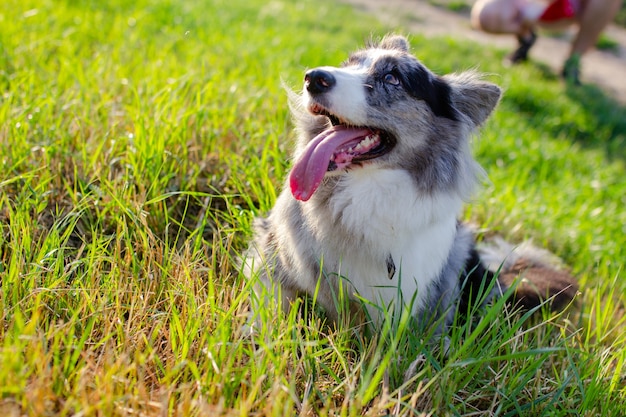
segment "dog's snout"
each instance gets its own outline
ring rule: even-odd
[[[329,91],[336,84],[336,80],[334,76],[329,72],[324,70],[318,69],[308,70],[304,77],[305,83],[305,87],[309,93],[316,94],[323,93]]]

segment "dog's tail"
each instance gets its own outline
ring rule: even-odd
[[[529,242],[525,242],[517,246],[512,245],[501,238],[496,238],[477,247],[481,261],[490,272],[497,273],[499,286],[504,290],[514,287],[512,303],[526,311],[545,303],[553,311],[560,311],[572,303],[578,292],[578,285],[575,279],[563,265],[562,261],[554,255],[546,250],[537,248]]]

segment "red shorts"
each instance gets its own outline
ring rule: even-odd
[[[566,19],[571,19],[577,16],[581,9],[580,0],[555,0],[547,7],[539,18],[539,22],[554,22]]]

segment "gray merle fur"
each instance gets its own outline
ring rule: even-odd
[[[297,201],[286,184],[270,213],[256,221],[254,238],[243,260],[244,273],[255,285],[253,313],[273,297],[287,310],[295,298],[303,295],[315,297],[331,319],[338,320],[337,296],[342,285],[347,291],[353,313],[366,310],[375,327],[380,324],[376,306],[385,311],[392,304],[407,303],[418,320],[423,322],[444,318],[444,327],[451,323],[457,311],[466,312],[478,302],[484,302],[522,280],[511,302],[530,309],[551,297],[553,307],[561,308],[571,301],[577,290],[576,282],[568,273],[546,260],[542,252],[528,246],[518,248],[502,244],[477,250],[472,230],[456,219],[464,201],[470,198],[484,173],[470,152],[469,140],[478,127],[484,123],[498,103],[501,93],[500,87],[483,80],[474,72],[437,76],[409,52],[408,42],[402,36],[388,36],[381,41],[351,55],[341,67],[323,67],[319,70],[333,75],[332,82],[303,89],[303,94],[287,91],[298,134],[293,165],[307,154],[308,146],[323,135],[332,136],[333,124],[341,124],[348,133],[353,126],[369,129],[381,141],[375,157],[356,159],[340,170],[329,161],[328,172],[308,201]],[[368,298],[364,307],[360,297]],[[489,288],[490,294],[480,293]]]

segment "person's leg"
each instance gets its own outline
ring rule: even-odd
[[[520,34],[524,27],[521,13],[516,0],[478,0],[471,9],[471,22],[473,27],[492,34]]]
[[[601,33],[605,28],[614,18],[621,6],[622,0],[588,0],[583,3],[581,12],[578,20],[579,26],[579,30],[571,46],[569,57],[565,63],[562,74],[565,79],[577,84],[579,83],[579,75],[580,59],[582,55],[594,47]]]
[[[615,17],[621,6],[622,0],[588,0],[583,3],[583,7],[579,22],[580,29],[572,45],[572,53],[576,53],[583,54],[593,47],[597,41],[601,33],[605,28]]]
[[[516,35],[519,45],[506,59],[511,63],[517,63],[527,60],[529,51],[536,41],[536,35],[533,30],[532,16],[537,14],[535,3],[530,3],[526,0],[478,0],[473,6],[471,14],[471,22],[473,27],[489,33],[498,34],[512,34]]]

